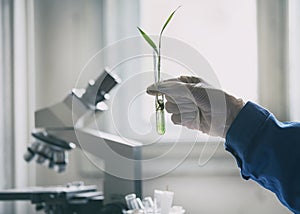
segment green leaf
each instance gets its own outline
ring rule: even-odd
[[[158,55],[158,53],[157,46],[155,44],[152,40],[141,28],[137,27],[140,33],[147,42],[154,50]]]
[[[160,38],[162,34],[168,24],[171,20],[176,11],[182,6],[178,6],[180,7],[177,7],[177,9],[171,13],[164,25],[160,33]]]

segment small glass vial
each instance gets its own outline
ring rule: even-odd
[[[159,135],[161,135],[165,134],[166,129],[165,128],[165,124],[164,105],[164,95],[162,94],[157,94],[155,98],[156,119],[156,130]],[[160,62],[157,63],[157,61],[160,61],[160,56],[156,56],[156,54],[157,53],[153,52],[153,57],[154,71],[154,75],[155,83],[159,83],[160,79]]]

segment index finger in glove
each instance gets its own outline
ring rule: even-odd
[[[178,78],[181,82],[188,83],[196,83],[196,84],[201,82],[205,82],[204,80],[198,77],[192,76],[181,76]]]
[[[179,82],[179,79],[178,78],[174,78],[172,79],[165,80],[163,81],[157,82],[147,87],[147,88],[146,92],[151,95],[155,95],[163,93],[160,90],[160,85],[165,84],[163,83],[174,82]]]
[[[189,84],[188,84],[173,80],[169,80],[161,82],[154,84],[153,84],[147,88],[147,93],[151,95],[163,94],[175,100],[179,97],[184,97],[188,98],[193,97],[191,93],[190,86]]]

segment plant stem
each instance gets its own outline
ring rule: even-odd
[[[161,63],[161,39],[162,35],[160,35],[159,40],[158,55],[158,63],[157,67],[158,75],[158,83],[160,81],[160,77]]]

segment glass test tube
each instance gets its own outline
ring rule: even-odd
[[[165,134],[165,124],[164,105],[164,95],[162,94],[157,94],[155,98],[155,102],[156,118],[156,130],[159,135],[161,135]],[[160,68],[157,67],[161,65],[157,65],[157,57],[155,53],[153,55],[154,67],[154,71],[155,83],[159,83],[160,79]]]

